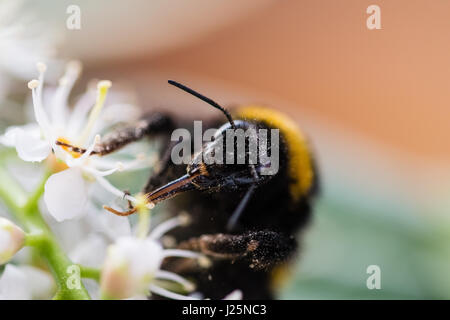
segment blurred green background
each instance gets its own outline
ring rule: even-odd
[[[424,214],[415,216],[408,207],[401,203],[382,201],[372,207],[370,195],[359,194],[354,190],[341,188],[341,191],[333,196],[326,195],[318,201],[314,222],[306,233],[303,252],[294,272],[294,277],[280,293],[280,298],[285,299],[444,299],[450,298],[450,251],[448,245],[450,238],[450,227],[437,219],[426,219]],[[378,265],[381,270],[381,289],[367,289],[366,282],[368,276],[366,270],[369,265]]]

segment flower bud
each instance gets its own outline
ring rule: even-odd
[[[112,245],[108,248],[107,255],[102,270],[100,283],[102,294],[105,298],[112,299],[124,299],[141,294],[148,294],[149,286],[160,266],[163,258],[163,248],[158,242],[148,239],[142,239],[130,237],[123,237],[118,239],[116,243]]]
[[[25,241],[25,234],[23,230],[9,220],[4,218],[0,217],[0,265],[7,263],[24,245]]]

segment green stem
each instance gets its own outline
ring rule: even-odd
[[[68,258],[58,243],[56,239],[43,219],[38,207],[38,202],[44,191],[45,182],[50,174],[46,173],[44,180],[29,198],[22,188],[9,176],[4,167],[0,166],[0,197],[9,208],[14,217],[22,224],[27,233],[26,244],[33,246],[46,261],[49,267],[52,272],[58,286],[58,290],[54,298],[67,300],[90,299],[89,294],[82,284],[79,288],[68,288],[68,280],[72,275],[69,271],[70,267],[74,265]]]
[[[79,265],[81,273],[81,277],[84,278],[92,279],[98,281],[100,280],[100,275],[101,271],[99,269],[85,266]]]
[[[0,196],[3,200],[6,205],[14,212],[19,212],[26,203],[27,201],[27,197],[25,192],[5,171],[3,166],[0,166]]]
[[[27,233],[25,237],[25,246],[39,247],[47,240],[45,234],[41,233]]]

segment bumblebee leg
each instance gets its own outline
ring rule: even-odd
[[[121,216],[128,216],[135,213],[137,210],[137,208],[135,207],[129,210],[124,212],[116,210],[111,207],[104,205],[103,208],[108,211],[116,215]]]
[[[173,123],[170,117],[167,115],[159,113],[153,113],[143,118],[133,126],[125,127],[114,131],[105,136],[99,144],[95,148],[91,154],[96,154],[101,156],[106,155],[120,149],[128,144],[139,140],[146,136],[162,133],[169,133],[173,128]],[[55,144],[65,148],[74,153],[85,154],[86,149],[78,147],[61,140],[57,140]]]
[[[274,266],[287,260],[295,250],[296,246],[295,238],[281,233],[266,230],[264,231],[257,231],[247,232],[239,235],[221,234],[206,235],[196,238],[192,238],[186,241],[180,243],[179,248],[202,252],[205,255],[215,258],[235,260],[242,259],[249,262],[249,267],[257,269],[265,269]]]
[[[168,133],[173,130],[174,125],[172,120],[168,115],[160,113],[152,113],[138,121],[136,125],[123,128],[112,132],[104,137],[100,143],[95,147],[94,154],[105,155],[115,151],[127,145],[128,144],[139,140],[146,136],[164,133]]]

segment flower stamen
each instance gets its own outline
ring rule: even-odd
[[[193,297],[189,296],[187,296],[175,293],[161,287],[154,284],[151,284],[150,287],[150,291],[160,296],[175,300],[198,300]]]
[[[90,133],[94,126],[96,121],[99,117],[101,111],[104,105],[108,90],[112,85],[111,81],[103,80],[98,83],[97,88],[97,95],[96,102],[94,106],[89,115],[87,124],[83,130],[81,136],[79,140],[79,144],[82,145],[89,137]]]
[[[172,257],[190,258],[197,259],[201,260],[204,256],[202,254],[191,251],[179,249],[167,249],[163,251],[163,258]]]
[[[48,138],[50,138],[52,133],[50,124],[49,119],[43,107],[42,96],[42,91],[44,80],[44,75],[47,68],[45,64],[40,62],[36,66],[39,73],[39,77],[38,80],[34,79],[28,82],[28,88],[31,89],[32,93],[33,104],[36,121],[42,129],[44,134]]]
[[[179,226],[186,226],[190,221],[190,217],[187,213],[183,213],[175,217],[170,219],[159,224],[156,228],[152,230],[149,236],[150,239],[154,239],[155,240],[160,238],[166,233],[175,228]]]
[[[168,280],[181,284],[186,291],[191,292],[195,290],[195,285],[191,282],[182,277],[175,273],[163,270],[160,270],[156,272],[155,278],[164,280]]]
[[[95,146],[101,141],[101,136],[97,134],[95,137],[93,142],[87,149],[79,159],[81,161],[83,161],[89,157],[94,151]]]

